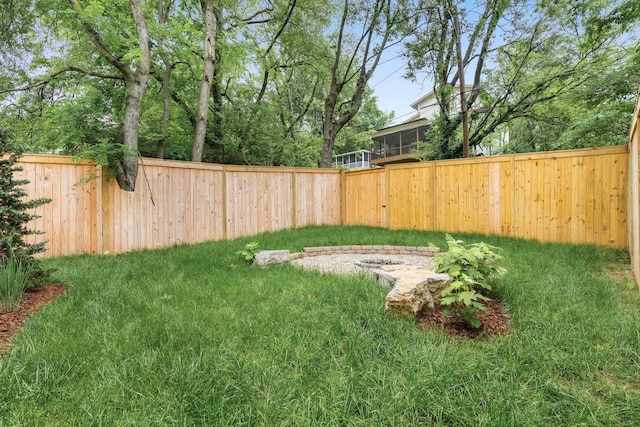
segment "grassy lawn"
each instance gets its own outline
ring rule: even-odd
[[[608,270],[629,265],[624,251],[586,246],[550,244],[495,237],[453,234],[468,243],[482,240],[502,248],[509,273],[494,285],[513,318],[511,334],[486,341],[456,341],[436,330],[422,331],[411,321],[384,314],[385,291],[371,278],[332,276],[284,265],[264,269],[242,265],[235,253],[249,241],[259,241],[262,249],[300,249],[306,246],[345,244],[445,245],[444,234],[354,227],[312,227],[228,241],[133,253],[117,256],[80,256],[48,260],[45,265],[58,269],[53,278],[67,285],[67,294],[32,317],[16,339],[12,353],[0,357],[0,425],[111,425],[130,426],[183,425],[348,426],[465,425],[471,426],[630,425],[640,422],[640,298],[633,282],[609,278]]]

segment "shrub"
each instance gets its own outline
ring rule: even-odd
[[[45,251],[46,242],[30,243],[25,241],[25,236],[42,234],[42,232],[29,229],[26,224],[39,216],[26,212],[51,201],[45,198],[30,200],[26,200],[27,192],[21,187],[30,181],[15,179],[15,172],[22,171],[21,167],[15,165],[22,153],[19,149],[9,153],[8,142],[0,141],[0,260],[7,260],[13,257],[17,258],[29,273],[29,286],[36,286],[44,283],[50,272],[42,269],[37,259],[32,256]]]
[[[260,246],[258,242],[251,242],[246,244],[243,250],[236,252],[236,256],[237,255],[242,258],[244,262],[248,263],[252,263],[259,251]]]
[[[452,279],[452,283],[441,292],[441,304],[451,306],[443,312],[443,317],[456,313],[467,323],[476,328],[482,326],[477,311],[486,312],[486,307],[482,302],[491,299],[482,293],[492,290],[488,280],[501,272],[503,257],[495,252],[498,248],[482,242],[464,246],[463,241],[454,239],[449,235],[447,235],[448,252],[434,258],[437,264],[436,272],[447,273]]]
[[[21,260],[13,256],[0,261],[0,313],[6,313],[16,310],[19,306],[28,283],[30,270],[29,266],[23,264]]]

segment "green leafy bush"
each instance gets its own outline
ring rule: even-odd
[[[18,309],[29,280],[30,267],[17,258],[12,256],[8,258],[0,260],[0,313],[6,313]]]
[[[467,323],[476,328],[481,327],[481,322],[478,316],[478,311],[486,312],[486,306],[481,302],[490,300],[490,298],[483,294],[491,290],[488,280],[501,273],[503,257],[495,252],[498,248],[482,242],[464,246],[462,240],[456,240],[447,234],[448,252],[433,258],[437,264],[436,272],[448,274],[452,279],[452,283],[441,292],[441,305],[451,306],[443,312],[443,317],[456,313]]]
[[[251,242],[246,244],[243,250],[236,252],[236,254],[243,259],[246,263],[252,263],[260,250],[260,244],[257,242]]]

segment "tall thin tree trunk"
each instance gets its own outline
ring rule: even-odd
[[[203,74],[201,82],[196,119],[195,137],[192,149],[192,161],[201,163],[205,141],[208,113],[208,107],[209,99],[214,73],[215,51],[215,40],[216,26],[214,4],[214,0],[202,0],[202,6],[205,26],[204,47],[204,61]]]

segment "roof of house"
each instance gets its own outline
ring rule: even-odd
[[[372,136],[373,138],[390,134],[402,131],[416,128],[420,126],[428,124],[428,119],[418,118],[410,122],[406,122],[395,125],[377,130]]]
[[[435,92],[436,91],[432,90],[411,104],[410,105],[412,108],[417,109],[419,104],[420,104],[430,98],[435,96]],[[466,90],[471,90],[473,87],[473,85],[465,85]],[[461,85],[456,85],[454,89],[459,90],[460,86]]]

